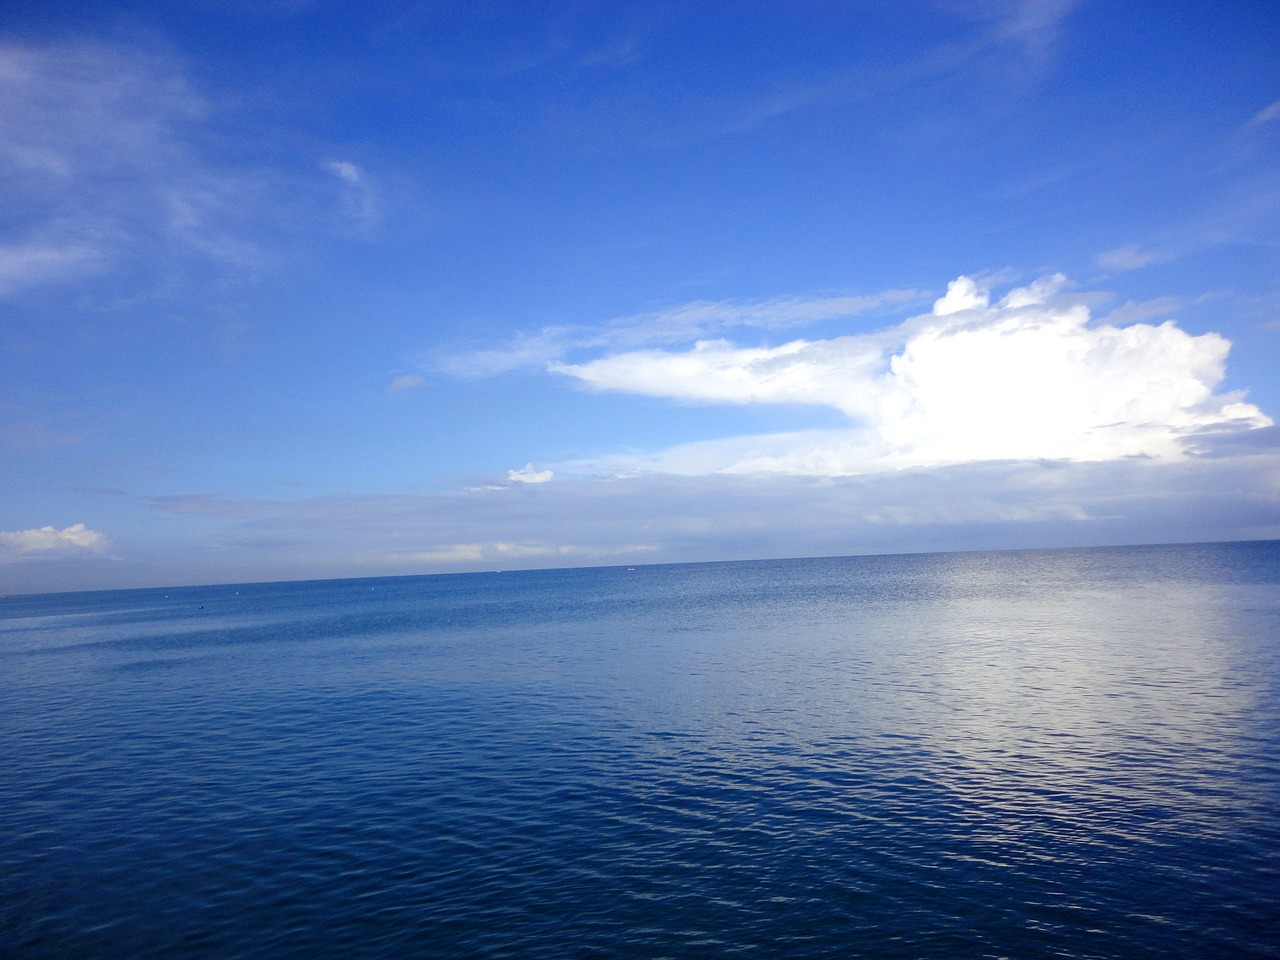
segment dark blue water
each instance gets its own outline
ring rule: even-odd
[[[0,600],[0,955],[16,957],[1135,957],[1280,957],[1280,542],[1243,544],[834,559],[577,570],[73,594]]]

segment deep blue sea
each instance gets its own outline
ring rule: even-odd
[[[707,957],[976,958],[1280,958],[1280,541],[1229,544],[898,556],[584,569],[22,596],[0,599],[0,956],[19,958]]]

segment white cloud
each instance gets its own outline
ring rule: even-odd
[[[483,542],[448,544],[417,551],[370,554],[359,559],[360,564],[372,566],[398,566],[402,569],[424,567],[461,568],[541,565],[538,561],[559,564],[597,560],[636,560],[657,550],[656,545],[629,543],[618,545],[597,546],[543,541],[489,541]]]
[[[838,409],[852,421],[850,429],[729,439],[684,445],[649,457],[614,458],[575,466],[580,470],[702,472],[770,472],[827,475],[847,475],[925,465],[1020,459],[1106,460],[1138,456],[1172,459],[1182,455],[1184,437],[1214,425],[1245,429],[1272,422],[1239,394],[1217,395],[1230,343],[1216,333],[1192,336],[1173,324],[1116,326],[1092,323],[1084,298],[1062,294],[1063,278],[1057,275],[1011,291],[994,307],[987,292],[967,277],[953,282],[930,314],[912,318],[890,331],[820,340],[795,340],[776,347],[737,347],[724,340],[702,341],[683,351],[642,350],[619,353],[576,364],[556,363],[551,368],[596,389],[711,403],[815,404]]]
[[[1098,264],[1105,269],[1120,272],[1139,269],[1162,260],[1163,256],[1151,251],[1145,251],[1134,245],[1128,245],[1099,253],[1095,259]]]
[[[351,185],[358,184],[362,181],[362,172],[358,166],[348,161],[326,161],[321,165],[326,169]]]
[[[993,9],[999,12],[998,32],[1002,37],[1034,50],[1040,50],[1055,43],[1061,35],[1063,23],[1079,4],[1077,0],[1013,0],[995,4]]]
[[[539,471],[534,468],[534,464],[530,463],[520,470],[508,470],[507,477],[512,482],[527,484],[540,484],[548,482],[553,478],[554,474],[550,469]]]
[[[0,176],[4,177],[11,236],[0,270],[0,291],[132,267],[153,273],[183,258],[254,268],[265,260],[259,245],[247,240],[249,221],[270,216],[265,183],[260,175],[211,163],[193,146],[199,139],[193,135],[208,115],[208,107],[171,63],[142,49],[68,43],[0,46]]]
[[[503,373],[525,367],[541,367],[561,357],[572,344],[571,336],[565,328],[547,328],[536,334],[520,334],[505,344],[445,358],[436,364],[442,371],[460,376],[488,376]]]
[[[363,235],[368,235],[378,223],[380,216],[378,198],[364,171],[357,165],[349,161],[337,160],[328,160],[321,164],[322,168],[333,174],[344,183],[343,211],[357,232]]]
[[[1277,100],[1261,110],[1252,117],[1249,122],[1249,126],[1258,126],[1272,122],[1280,119],[1280,100]]]
[[[544,558],[578,559],[623,556],[631,556],[653,552],[657,548],[647,544],[625,544],[617,546],[586,546],[582,545],[540,541],[522,541],[518,542],[496,542],[490,545],[486,551],[486,555],[517,559]]]
[[[990,301],[986,291],[979,289],[975,281],[970,278],[962,276],[949,283],[946,294],[934,303],[933,314],[937,316],[948,316],[965,310],[986,307]]]
[[[156,510],[201,516],[198,550],[188,542],[152,562],[149,581],[159,584],[412,573],[422,570],[489,570],[599,563],[682,561],[1013,547],[1274,538],[1280,534],[1280,439],[1273,429],[1239,435],[1262,440],[1247,450],[1227,450],[1229,436],[1203,437],[1217,452],[1173,461],[1138,458],[1093,462],[999,461],[844,477],[651,474],[606,482],[573,478],[529,489],[527,496],[511,496],[509,489],[399,496],[345,496],[270,502],[196,497],[154,501]]]
[[[409,391],[423,387],[427,381],[423,377],[416,375],[403,375],[396,378],[388,385],[387,390],[390,393],[397,393]]]
[[[1098,323],[1119,326],[1128,325],[1160,316],[1166,316],[1178,310],[1182,303],[1177,297],[1165,296],[1141,302],[1128,301],[1098,319]]]
[[[82,522],[60,529],[50,526],[19,531],[0,531],[0,558],[14,558],[35,555],[61,555],[100,551],[107,546],[107,538],[102,534],[90,529]]]
[[[29,45],[9,44],[0,46],[0,87],[6,96],[0,102],[0,127],[7,136],[0,140],[0,158],[18,170],[60,178],[70,186],[76,178],[106,170],[141,166],[163,157],[173,158],[175,125],[198,118],[206,109],[178,74],[166,67],[161,60],[137,49],[119,50],[98,44]]]
[[[382,564],[386,563],[437,566],[464,565],[484,561],[486,552],[483,544],[460,543],[441,545],[418,551],[402,552],[363,557],[361,562],[368,564]]]
[[[377,206],[365,172],[349,161],[332,160],[308,178],[244,159],[251,154],[242,140],[220,140],[214,108],[187,80],[179,62],[141,46],[67,42],[0,44],[0,201],[7,217],[0,227],[0,295],[37,284],[107,273],[164,285],[192,269],[232,270],[249,274],[277,264],[282,241],[313,229],[337,202],[343,214],[343,230],[367,231],[377,218]],[[327,182],[329,173],[341,181],[339,198]],[[250,124],[237,125],[238,139],[252,136]]]
[[[485,376],[526,367],[542,367],[562,360],[573,351],[606,349],[610,350],[678,344],[739,329],[782,330],[847,319],[923,299],[922,291],[895,289],[871,295],[845,295],[825,297],[782,297],[753,302],[699,300],[654,311],[614,318],[598,326],[548,326],[533,334],[521,333],[504,344],[450,357],[438,363],[439,368],[456,375]]]
[[[585,346],[616,345],[627,343],[646,344],[679,342],[721,331],[750,327],[775,330],[809,325],[820,322],[853,317],[920,298],[920,291],[894,289],[871,295],[845,295],[825,297],[779,297],[757,302],[698,301],[612,320],[598,339],[583,338]]]
[[[226,200],[227,182],[212,177],[185,146],[185,129],[204,114],[205,106],[178,74],[161,60],[136,49],[126,51],[93,44],[30,46],[0,45],[0,170],[6,181],[5,199],[11,219],[26,234],[10,245],[5,281],[10,289],[71,274],[75,267],[98,269],[112,261],[143,232],[216,244],[219,238],[208,238],[210,212]]]
[[[28,286],[53,281],[76,279],[99,273],[103,267],[103,254],[88,243],[73,241],[47,243],[31,241],[17,244],[0,245],[0,296]]]

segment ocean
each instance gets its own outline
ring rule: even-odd
[[[971,958],[1280,958],[1280,541],[1266,542],[641,566],[19,596],[0,599],[0,956],[18,958],[712,957]]]

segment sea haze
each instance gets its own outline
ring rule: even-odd
[[[7,597],[0,607],[0,950],[13,957],[670,957],[1280,957],[1280,654],[1280,541],[1223,544],[846,558],[564,570]]]

